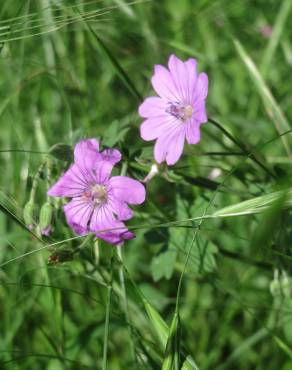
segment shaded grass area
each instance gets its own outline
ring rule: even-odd
[[[291,135],[292,100],[290,74],[292,59],[291,30],[291,1],[276,2],[183,0],[141,1],[34,1],[9,0],[0,5],[0,162],[2,174],[0,184],[0,368],[7,369],[184,369],[292,369],[291,212],[291,162]],[[199,70],[208,72],[210,87],[207,103],[209,123],[202,126],[202,140],[197,146],[185,146],[184,157],[172,168],[164,167],[148,186],[146,204],[135,208],[135,217],[127,224],[135,230],[136,238],[126,243],[121,252],[94,237],[77,238],[66,225],[59,200],[54,203],[54,230],[49,238],[40,238],[36,230],[29,232],[23,222],[23,209],[29,198],[37,174],[36,204],[39,209],[46,201],[46,189],[69,164],[72,146],[81,138],[97,137],[104,148],[114,146],[121,150],[128,175],[141,180],[151,168],[153,144],[140,140],[137,109],[141,99],[152,94],[150,80],[154,64],[165,64],[171,52],[185,59],[191,56],[198,59]],[[268,38],[262,35],[264,26],[274,27]]]

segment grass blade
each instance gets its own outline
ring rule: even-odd
[[[283,33],[285,24],[287,20],[289,14],[291,10],[292,0],[286,0],[282,2],[281,7],[278,13],[271,37],[268,44],[264,54],[261,69],[263,76],[265,76],[271,64],[272,59],[278,45],[281,40],[281,37]]]
[[[290,128],[288,121],[264,80],[261,74],[255,64],[251,58],[247,53],[242,45],[238,40],[234,39],[233,41],[236,49],[240,57],[244,63],[252,80],[254,83],[261,97],[265,107],[267,113],[273,122],[279,134],[281,134],[285,131],[289,130]],[[281,136],[281,139],[288,155],[291,156],[292,154],[291,149],[287,140],[286,136]]]
[[[162,370],[167,370],[178,369],[178,367],[179,349],[177,345],[177,337],[179,325],[179,315],[177,311],[176,311],[173,317],[173,318],[169,332],[166,349],[165,351],[164,362],[163,360]]]
[[[144,298],[143,301],[145,309],[150,320],[156,332],[158,338],[162,347],[165,348],[167,343],[169,331],[169,328],[165,321],[162,318],[155,308]]]
[[[285,201],[283,204],[283,208],[288,208],[292,206],[292,188],[283,191],[279,191],[244,201],[224,208],[217,211],[211,216],[216,217],[231,217],[244,215],[257,214],[263,212],[268,209],[278,200],[285,196]]]

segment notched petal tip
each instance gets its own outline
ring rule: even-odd
[[[88,139],[84,139],[80,141],[75,145],[74,150],[74,158],[75,162],[77,162],[84,159],[85,156],[89,155],[90,152],[92,154],[100,152],[99,151],[99,143],[96,139],[92,138]]]
[[[126,176],[113,176],[109,181],[115,198],[122,202],[133,204],[142,204],[145,200],[146,195],[146,191],[144,185],[138,181],[133,179]]]
[[[107,148],[109,149],[105,149],[102,153],[101,151],[101,156],[103,160],[108,161],[113,165],[117,163],[122,159],[122,155],[120,151],[117,149],[111,148]]]
[[[205,72],[201,72],[198,76],[196,85],[195,90],[195,97],[197,101],[203,100],[206,99],[206,98],[208,94],[208,84],[209,86],[208,76]]]
[[[163,65],[159,64],[155,64],[154,67],[154,74],[157,73],[158,73],[162,70],[165,70],[165,67]]]
[[[150,118],[143,121],[140,127],[140,135],[143,140],[147,141],[151,141],[157,139],[159,136],[164,127],[162,118],[157,117],[159,118]]]
[[[147,118],[149,114],[148,111],[148,100],[146,100],[150,98],[146,98],[139,106],[138,109],[139,116],[143,118]]]

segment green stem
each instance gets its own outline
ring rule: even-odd
[[[125,317],[128,329],[130,341],[130,345],[131,353],[133,359],[136,363],[136,355],[135,348],[133,342],[133,336],[132,329],[130,323],[129,307],[128,302],[126,289],[125,282],[123,267],[123,258],[121,245],[117,245],[117,252],[120,262],[119,272],[119,276],[122,293],[123,303],[123,307],[125,315]]]
[[[111,252],[110,273],[110,280],[107,286],[107,301],[106,308],[105,325],[104,336],[103,355],[102,366],[102,370],[106,370],[107,368],[107,359],[108,347],[109,327],[110,312],[111,298],[112,290],[113,270],[113,247],[111,247]]]
[[[38,182],[42,171],[44,166],[46,163],[46,161],[44,161],[39,167],[33,179],[32,187],[31,189],[30,196],[30,200],[34,201],[35,196]]]
[[[122,243],[117,246],[117,253],[120,261],[119,268],[119,275],[120,283],[122,291],[123,299],[123,307],[128,328],[130,340],[130,344],[131,352],[134,362],[136,362],[136,354],[135,349],[132,338],[133,338],[133,335],[130,323],[129,307],[128,304],[126,288],[123,267],[123,266]],[[121,176],[125,176],[128,166],[127,162],[124,162],[122,166],[121,172],[120,174]]]

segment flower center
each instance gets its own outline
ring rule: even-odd
[[[83,196],[88,200],[93,202],[95,206],[96,205],[100,205],[104,204],[107,200],[107,191],[106,186],[97,184],[93,184],[84,192]]]
[[[170,114],[176,118],[184,122],[191,118],[193,114],[193,107],[190,105],[182,105],[178,103],[169,103],[168,108],[167,106],[166,112]]]

